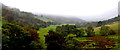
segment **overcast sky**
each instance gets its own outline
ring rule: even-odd
[[[38,13],[46,14],[59,15],[67,16],[68,18],[68,16],[73,17],[78,17],[85,20],[89,21],[90,20],[94,21],[97,20],[104,20],[110,18],[112,18],[118,15],[118,3],[120,0],[1,0],[0,2],[8,6],[14,7],[20,9],[21,11],[25,11],[29,12]]]

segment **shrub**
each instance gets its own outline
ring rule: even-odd
[[[87,36],[94,36],[95,34],[94,30],[92,26],[88,26],[86,30]]]

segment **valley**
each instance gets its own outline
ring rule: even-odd
[[[96,49],[103,50],[119,50],[120,42],[119,38],[120,36],[120,15],[117,16],[113,18],[101,21],[97,21],[91,22],[83,20],[79,18],[73,17],[64,17],[53,15],[43,15],[35,14],[28,12],[20,11],[19,9],[15,8],[11,8],[2,4],[2,15],[0,17],[0,25],[1,26],[0,30],[2,30],[2,49],[5,50],[18,50],[16,49],[23,50],[98,50]]]

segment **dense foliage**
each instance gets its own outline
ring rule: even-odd
[[[83,36],[84,36],[84,30],[78,30],[75,25],[67,25],[69,24],[65,25],[59,26],[56,28],[56,31],[57,33],[65,35],[65,36],[69,34],[76,34],[78,37]]]
[[[75,25],[70,25],[66,24],[68,25],[64,25],[56,27],[56,30],[55,31],[51,31],[47,32],[49,33],[46,37],[45,35],[46,39],[47,47],[48,50],[52,49],[53,50],[57,48],[61,50],[65,49],[68,50],[76,50],[87,49],[91,49],[91,48],[95,49],[93,48],[97,49],[98,48],[103,50],[104,49],[109,49],[115,47],[115,41],[112,39],[104,37],[104,36],[115,35],[116,34],[112,29],[111,30],[109,26],[101,26],[100,31],[100,35],[98,36],[99,35],[96,36],[94,28],[92,26],[88,26],[85,30],[84,28],[77,29]],[[85,37],[87,38],[84,39],[80,39],[84,37]],[[61,41],[61,43],[58,42]],[[88,35],[85,35],[86,34]]]
[[[21,27],[19,25],[11,24],[13,23],[9,23],[5,22],[7,23],[3,23],[2,30],[2,49],[5,50],[11,50],[24,49],[28,50],[33,49],[35,49],[34,46],[31,45],[31,44],[34,39],[33,38],[35,37],[33,37],[26,31]],[[35,44],[34,43],[34,45],[35,45]]]
[[[87,36],[94,36],[95,34],[94,30],[92,26],[88,26],[86,32],[87,32]]]
[[[46,35],[46,40],[45,40],[47,44],[47,50],[64,50],[65,48],[65,40],[64,36],[56,33],[52,31],[47,32],[50,34]]]

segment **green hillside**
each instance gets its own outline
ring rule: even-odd
[[[34,17],[41,20],[45,22],[54,22],[51,20],[46,18],[40,17]]]
[[[120,33],[119,31],[120,31],[118,28],[120,28],[120,21],[116,21],[118,22],[114,22],[110,24],[105,25],[108,26],[117,33]],[[96,35],[97,35],[101,34],[99,32],[101,27],[96,27],[94,28]]]

